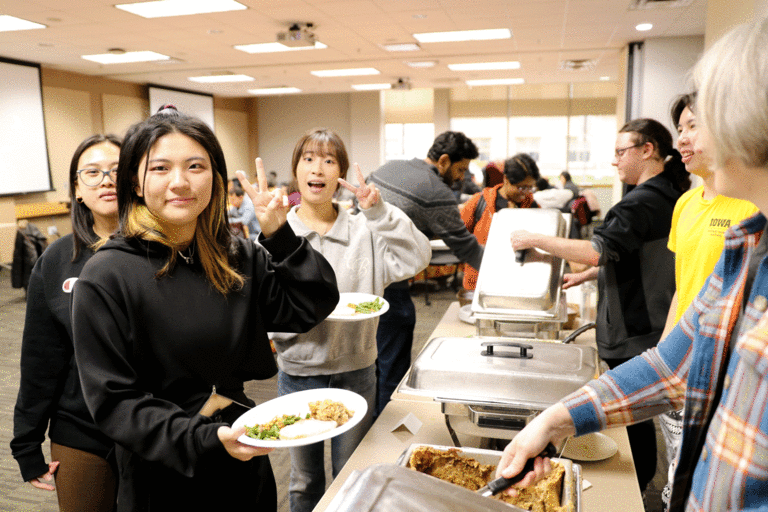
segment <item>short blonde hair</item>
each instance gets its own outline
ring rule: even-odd
[[[753,23],[741,25],[731,30],[706,51],[694,69],[694,82],[698,91],[697,106],[697,118],[710,135],[713,152],[713,161],[717,167],[723,167],[728,160],[736,159],[751,167],[768,167],[768,18],[764,18]]]

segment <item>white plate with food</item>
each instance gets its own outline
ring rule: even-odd
[[[340,293],[339,303],[328,318],[330,320],[350,322],[364,320],[382,315],[389,309],[389,303],[381,297],[372,294],[364,293]]]
[[[348,431],[362,421],[368,409],[367,401],[358,394],[348,390],[333,388],[321,388],[297,392],[282,396],[259,405],[240,416],[231,427],[235,429],[245,426],[248,432],[237,439],[241,442],[253,446],[274,448],[302,446],[334,437]],[[311,413],[310,403],[320,404],[320,409],[312,407],[314,414]],[[263,430],[269,431],[260,438],[258,432]],[[286,421],[275,421],[285,416],[291,417]],[[277,424],[277,429],[270,428]]]
[[[581,436],[569,438],[561,456],[569,459],[581,461],[598,461],[610,458],[617,453],[618,447],[615,441],[609,437],[601,433],[592,433]]]

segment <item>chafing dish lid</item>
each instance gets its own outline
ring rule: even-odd
[[[427,344],[414,362],[408,375],[399,388],[402,393],[430,396],[440,401],[464,401],[468,403],[500,403],[541,410],[565,397],[596,376],[598,364],[596,351],[593,347],[525,339],[440,337],[433,339]],[[521,349],[508,343],[516,343],[525,347],[525,357],[506,357],[512,355],[520,356]]]
[[[424,474],[393,464],[376,464],[362,471],[354,471],[326,510],[330,512],[454,512],[458,510],[470,512],[507,512],[524,510],[499,501],[483,497],[463,488]]]
[[[528,209],[508,208],[496,212],[493,216],[483,257],[479,271],[472,309],[474,313],[491,312],[498,313],[504,310],[514,310],[519,314],[542,312],[556,314],[560,297],[560,289],[564,264],[560,258],[549,257],[541,261],[530,261],[526,259],[522,265],[515,261],[515,255],[510,242],[510,235],[514,230],[522,229],[551,236],[564,237],[566,233],[566,223],[560,211],[551,209]]]

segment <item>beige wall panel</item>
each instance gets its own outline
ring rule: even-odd
[[[264,160],[266,171],[276,171],[279,181],[287,181],[293,178],[290,165],[293,148],[298,139],[308,130],[315,127],[326,127],[335,131],[347,145],[350,141],[350,94],[346,93],[275,97],[262,97],[257,100],[257,122],[259,138],[259,156]]]
[[[406,91],[394,90],[390,90],[384,91],[384,99],[385,123],[432,123],[434,119],[434,91],[431,89],[415,89]]]
[[[70,161],[73,153],[80,142],[95,132],[93,125],[91,103],[91,96],[89,92],[55,87],[47,87],[43,86],[43,100],[49,158],[54,187],[55,191],[38,194],[31,194],[23,196],[16,196],[16,201],[20,203],[37,202],[48,202],[67,201],[69,197],[68,175]]]
[[[148,117],[149,101],[145,98],[137,98],[120,95],[106,94],[102,94],[102,100],[103,122],[104,132],[114,134],[122,138],[130,126],[147,118]]]
[[[367,176],[384,163],[383,139],[384,127],[381,94],[377,91],[356,93],[350,94],[350,138],[344,141],[349,155],[350,165],[356,162],[360,165],[363,175]],[[357,184],[353,168],[351,168],[348,175],[352,183]]]
[[[252,182],[255,176],[255,167],[250,161],[248,146],[249,135],[248,120],[248,114],[245,112],[221,109],[214,109],[216,135],[223,149],[229,177],[234,178],[236,170],[244,170]]]

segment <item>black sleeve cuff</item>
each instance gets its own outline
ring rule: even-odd
[[[301,244],[301,240],[293,231],[287,221],[269,238],[264,237],[263,232],[258,235],[258,241],[272,256],[274,260],[281,261],[299,248]]]

